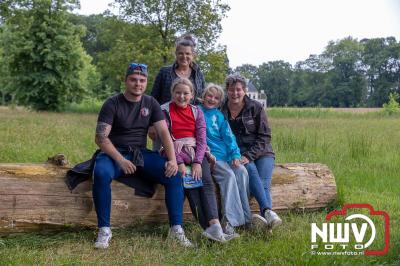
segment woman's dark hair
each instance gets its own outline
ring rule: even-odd
[[[241,83],[245,92],[247,91],[247,83],[246,78],[237,73],[235,73],[227,76],[225,80],[226,89],[227,91],[229,87],[234,85],[237,83]]]
[[[180,46],[188,46],[192,48],[192,51],[194,54],[196,46],[196,41],[195,37],[190,34],[186,34],[182,36],[176,41],[176,49]]]

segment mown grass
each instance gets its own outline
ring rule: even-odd
[[[400,117],[385,116],[378,113],[366,114],[323,112],[316,110],[286,110],[272,109],[269,113],[269,118],[273,131],[273,143],[277,156],[277,163],[296,162],[317,162],[326,164],[333,172],[336,179],[338,194],[337,208],[344,203],[369,203],[377,209],[387,211],[391,217],[390,252],[383,256],[319,256],[310,254],[310,224],[324,222],[327,211],[281,213],[284,224],[271,235],[260,230],[241,231],[242,238],[224,245],[208,242],[200,237],[200,228],[191,222],[186,225],[186,231],[199,247],[193,250],[186,250],[166,241],[167,225],[150,225],[138,224],[127,229],[114,230],[114,236],[110,249],[105,251],[99,251],[92,248],[95,233],[91,230],[71,231],[41,234],[33,233],[0,238],[0,265],[165,265],[218,265],[387,265],[400,265],[400,231],[399,227],[400,177]],[[96,147],[92,140],[96,121],[96,114],[52,113],[38,113],[16,108],[14,109],[0,109],[0,162],[43,162],[50,156],[61,152],[67,155],[72,164],[88,159]],[[377,235],[377,243],[383,239],[382,233]]]

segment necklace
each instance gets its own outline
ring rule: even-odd
[[[244,106],[244,103],[234,104],[229,104],[228,102],[228,107],[230,114],[230,115],[232,119],[236,119],[236,118],[240,113]]]
[[[178,76],[181,77],[190,77],[191,72],[191,68],[189,66],[189,68],[184,70],[180,70],[176,69],[175,71]]]

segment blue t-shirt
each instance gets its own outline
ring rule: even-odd
[[[217,160],[229,162],[234,159],[238,159],[241,157],[240,150],[237,144],[236,139],[230,127],[228,122],[223,115],[219,110],[215,108],[209,109],[200,104],[203,111],[206,123],[207,144],[210,148],[211,152],[216,158]]]

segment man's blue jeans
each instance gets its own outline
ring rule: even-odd
[[[250,194],[255,197],[260,207],[261,212],[265,209],[272,209],[272,201],[270,193],[270,189],[272,177],[274,166],[274,157],[263,156],[245,165],[249,175],[249,182]]]
[[[165,169],[166,158],[160,156],[158,153],[145,150],[141,150],[144,161],[144,167],[138,167],[135,173],[135,178],[145,178],[157,183],[162,184],[165,188],[165,200],[168,212],[170,225],[182,225],[183,221],[183,209],[184,195],[181,175],[179,173],[169,178],[164,175]],[[120,167],[113,159],[103,152],[100,152],[96,158],[93,176],[93,198],[98,220],[98,227],[110,227],[111,200],[111,181],[123,175],[122,169]],[[130,160],[131,155],[124,155],[126,159]]]

